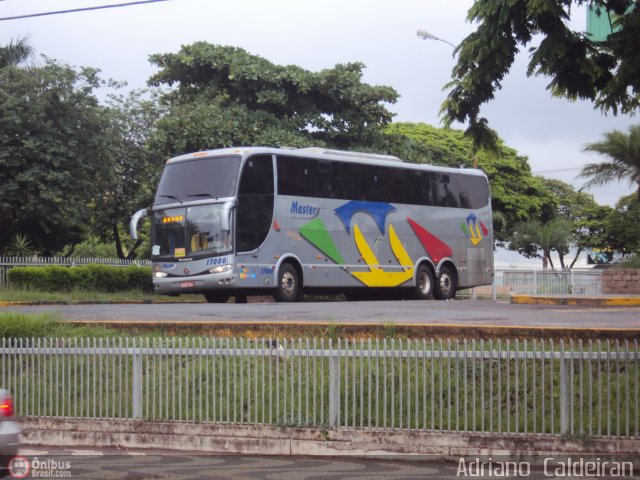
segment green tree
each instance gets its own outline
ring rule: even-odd
[[[44,67],[21,69],[11,66],[0,69],[0,186],[0,248],[7,245],[14,233],[19,232],[30,239],[34,249],[45,254],[60,250],[66,244],[79,242],[86,233],[91,200],[97,192],[97,186],[106,168],[107,160],[104,153],[108,146],[102,133],[107,126],[103,113],[94,92],[101,84],[96,70],[85,68],[78,70],[46,59]]]
[[[494,234],[497,244],[504,245],[509,241],[515,225],[532,218],[551,219],[555,206],[555,201],[551,194],[544,188],[540,178],[533,176],[526,157],[518,155],[517,151],[499,142],[499,155],[493,155],[483,150],[478,152],[479,161],[490,181],[494,219]],[[393,123],[387,129],[386,150],[408,161],[416,163],[428,163],[453,167],[472,166],[471,158],[472,144],[462,131],[444,128],[439,128],[424,124],[402,123]]]
[[[577,191],[570,185],[559,180],[539,177],[543,183],[544,187],[552,193],[558,202],[555,212],[556,216],[565,219],[571,223],[573,231],[573,236],[577,253],[568,268],[573,268],[580,254],[586,249],[594,248],[607,249],[610,243],[609,232],[607,226],[607,219],[612,210],[609,206],[600,206],[589,193]],[[564,254],[559,252],[562,264],[564,264]]]
[[[99,193],[92,202],[91,231],[104,242],[113,241],[117,258],[135,258],[137,249],[141,245],[143,236],[135,243],[131,243],[127,235],[121,233],[127,231],[131,215],[142,206],[151,205],[155,188],[164,160],[148,148],[148,137],[154,133],[158,119],[163,115],[157,99],[159,93],[154,90],[135,90],[125,95],[110,95],[103,110],[107,124],[102,134],[107,145],[104,155],[106,162],[97,183]]]
[[[603,141],[587,144],[583,151],[594,152],[606,157],[610,160],[599,163],[591,163],[584,166],[579,176],[589,179],[585,187],[604,185],[614,181],[628,181],[630,185],[636,188],[638,199],[640,199],[640,125],[630,126],[628,133],[618,130],[606,133]]]
[[[0,48],[0,69],[9,66],[17,66],[26,61],[34,55],[34,50],[30,43],[28,37],[21,37],[23,38],[12,39],[9,44]]]
[[[447,126],[455,122],[468,123],[467,133],[473,140],[477,148],[492,144],[497,138],[488,126],[487,119],[480,116],[480,106],[493,99],[521,47],[529,47],[530,57],[527,75],[544,75],[551,78],[548,88],[552,95],[572,100],[583,99],[593,102],[594,106],[606,112],[634,113],[640,104],[640,64],[637,60],[638,40],[640,36],[640,11],[635,0],[476,0],[468,13],[468,21],[477,25],[475,31],[468,35],[456,49],[457,62],[452,71],[452,81],[445,87],[450,89],[441,111]],[[585,33],[572,31],[568,24],[572,8],[578,5],[591,5],[602,14],[613,13],[614,31],[605,42],[595,42]],[[538,46],[531,46],[534,35],[542,39]]]
[[[607,221],[607,225],[610,237],[610,247],[614,250],[626,254],[633,254],[640,255],[640,201],[635,194],[620,198],[613,209],[608,216]]]
[[[568,252],[574,241],[574,232],[572,222],[562,217],[557,217],[547,222],[543,222],[537,219],[530,220],[522,223],[515,226],[510,246],[513,249],[530,258],[542,258],[543,266],[545,270],[550,266],[555,269],[551,257],[551,252],[555,250],[559,256],[561,269],[566,268],[564,257]]]
[[[213,45],[205,42],[198,42],[181,48],[178,53],[154,54],[149,59],[160,69],[148,82],[155,86],[176,86],[162,97],[170,112],[160,121],[153,143],[155,149],[166,156],[193,151],[238,145],[298,146],[321,145],[345,149],[370,148],[380,140],[383,128],[391,121],[392,115],[384,105],[396,102],[398,95],[392,88],[384,86],[371,86],[362,82],[363,63],[350,63],[317,72],[311,72],[294,65],[279,66],[239,48]]]

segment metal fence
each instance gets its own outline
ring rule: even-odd
[[[321,427],[345,427],[375,429],[401,429],[456,432],[483,432],[594,436],[639,437],[640,353],[637,341],[479,340],[339,340],[297,339],[174,338],[34,339],[1,339],[0,344],[0,385],[13,391],[18,412],[24,416],[111,418]]]
[[[496,269],[493,285],[461,290],[455,295],[460,298],[467,298],[490,297],[494,300],[514,294],[541,295],[567,294],[574,295],[602,295],[602,270],[597,269],[571,270],[550,270],[510,269]]]
[[[74,266],[79,265],[98,264],[116,266],[141,265],[150,266],[150,260],[134,260],[101,258],[77,257],[0,257],[0,287],[6,287],[8,284],[8,271],[12,268],[18,266],[48,266],[52,265],[65,266]]]

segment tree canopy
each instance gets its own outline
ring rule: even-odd
[[[573,186],[559,180],[541,177],[544,187],[553,195],[557,202],[557,206],[554,212],[554,218],[560,218],[566,220],[571,234],[572,245],[576,248],[575,256],[569,265],[565,264],[564,257],[569,249],[554,248],[558,251],[561,267],[573,267],[579,256],[586,249],[596,248],[605,250],[609,247],[611,240],[607,224],[607,219],[612,210],[610,207],[599,205],[590,194],[582,191],[576,191]]]
[[[489,179],[491,187],[492,205],[494,212],[494,233],[497,243],[502,245],[509,240],[513,226],[532,217],[547,219],[552,217],[556,202],[551,194],[544,187],[540,178],[533,176],[526,157],[518,154],[516,150],[508,147],[499,141],[499,155],[492,155],[483,150],[478,152],[479,162]],[[393,123],[386,130],[387,134],[388,150],[407,161],[418,163],[428,163],[453,167],[471,166],[470,153],[472,148],[471,141],[459,130],[439,128],[424,124],[404,123]]]
[[[105,119],[93,91],[101,84],[95,70],[85,68],[78,71],[48,60],[43,67],[23,69],[10,66],[0,69],[0,201],[0,247],[8,245],[10,235],[17,233],[28,236],[34,249],[51,253],[70,243],[79,241],[86,232],[92,194],[96,193],[97,182],[107,166],[103,155],[107,145],[101,132],[106,128]]]
[[[638,199],[640,199],[640,125],[630,126],[628,133],[618,130],[606,133],[604,140],[586,145],[585,151],[598,153],[608,159],[600,163],[589,163],[583,168],[580,176],[588,179],[585,187],[607,184],[614,181],[628,181],[630,185],[636,188]]]
[[[149,149],[148,140],[155,130],[155,126],[162,113],[155,91],[135,90],[125,95],[111,94],[103,108],[103,113],[106,119],[106,128],[102,133],[108,145],[104,155],[108,166],[98,184],[99,192],[93,203],[91,226],[92,232],[104,241],[114,241],[116,254],[120,258],[133,258],[136,254],[136,249],[141,245],[141,239],[131,246],[128,235],[121,235],[121,231],[127,231],[130,218],[135,211],[152,203],[153,196],[164,159]]]
[[[551,251],[556,251],[560,259],[561,267],[565,269],[564,256],[568,252],[574,241],[574,236],[573,227],[570,221],[561,217],[556,217],[549,221],[543,223],[540,219],[534,218],[518,224],[513,228],[513,232],[510,243],[510,247],[515,250],[528,257],[533,257],[542,258],[544,270],[549,266],[555,268],[551,256]],[[542,250],[542,254],[538,253]]]
[[[17,66],[26,61],[33,56],[34,50],[30,43],[28,37],[21,37],[23,38],[12,39],[8,45],[0,47],[0,69],[9,66]]]
[[[521,48],[529,47],[530,57],[527,74],[551,77],[548,89],[552,95],[572,100],[581,99],[588,100],[604,112],[632,114],[640,107],[640,63],[636,60],[640,46],[640,11],[635,0],[476,0],[468,13],[467,21],[477,23],[477,28],[456,48],[457,62],[452,71],[452,81],[445,87],[450,89],[441,111],[447,126],[455,122],[468,123],[467,134],[473,139],[475,148],[490,145],[497,137],[488,126],[487,119],[480,116],[480,106],[493,99],[495,94]],[[568,23],[573,6],[590,5],[603,15],[611,14],[614,31],[605,42],[596,42],[587,34],[570,30]],[[534,36],[541,38],[540,43],[534,46]]]
[[[101,79],[97,70],[89,68],[74,68],[46,59],[42,67],[17,68],[11,65],[0,69],[0,192],[0,250],[15,251],[22,245],[37,253],[53,254],[65,248],[66,253],[73,253],[73,247],[91,235],[98,236],[102,241],[114,241],[118,256],[124,258],[133,254],[133,249],[126,250],[119,231],[125,229],[133,212],[142,206],[150,204],[154,187],[150,182],[160,170],[163,161],[147,149],[147,138],[161,113],[156,96],[133,92],[126,96],[111,95],[104,104],[95,96],[99,88],[121,86]]]
[[[612,212],[607,216],[607,227],[610,234],[610,247],[615,250],[624,254],[631,254],[640,255],[640,200],[633,194],[620,198]]]
[[[363,63],[340,64],[318,72],[311,72],[294,65],[281,66],[236,47],[214,45],[204,42],[198,42],[181,48],[179,52],[152,55],[149,60],[160,69],[148,82],[155,86],[176,86],[161,99],[169,107],[169,114],[160,122],[154,145],[166,155],[238,145],[297,146],[322,145],[345,149],[369,147],[378,141],[383,127],[390,123],[392,114],[385,105],[396,102],[398,95],[392,87],[372,86],[362,82]]]

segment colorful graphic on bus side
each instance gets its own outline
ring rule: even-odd
[[[353,271],[349,273],[365,285],[371,287],[396,287],[412,279],[414,274],[414,263],[398,236],[393,225],[389,225],[389,244],[401,270],[388,271],[382,268],[381,264],[356,223],[353,227],[353,236],[357,249],[369,270],[362,272]],[[351,234],[351,222],[354,215],[361,212],[371,216],[379,229],[384,235],[387,216],[391,213],[398,212],[396,208],[387,203],[351,201],[335,209],[335,213],[342,222],[347,233]],[[300,235],[336,264],[345,264],[344,257],[320,218],[307,223],[300,228]],[[406,216],[407,221],[427,254],[436,264],[445,258],[452,257],[452,249],[445,243],[411,218]],[[485,236],[487,233],[486,228],[480,222]],[[473,218],[477,220],[474,214],[470,214]]]
[[[483,238],[487,236],[489,232],[485,225],[478,219],[476,215],[472,211],[468,216],[464,222],[460,226],[461,229],[469,239],[472,244],[476,246],[481,242]]]

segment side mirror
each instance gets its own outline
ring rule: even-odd
[[[141,209],[136,212],[131,219],[130,224],[130,237],[134,240],[138,240],[137,226],[139,222],[143,217],[147,216],[148,212],[147,209]]]
[[[228,201],[223,204],[222,210],[221,229],[229,231],[231,224],[231,212],[235,204],[231,201]]]

